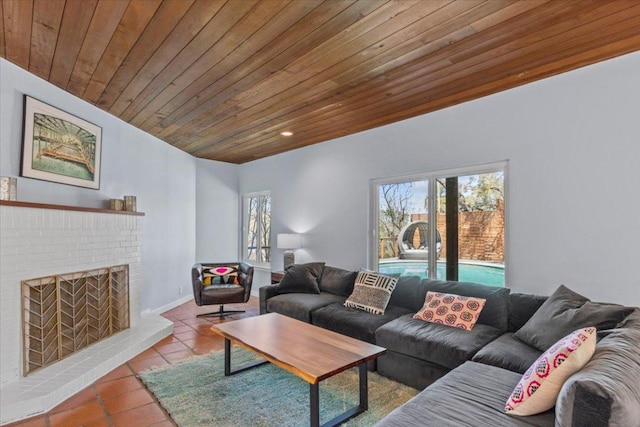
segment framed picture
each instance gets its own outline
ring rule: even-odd
[[[94,189],[100,189],[101,140],[102,129],[98,126],[28,96],[25,96],[24,131],[21,176]]]

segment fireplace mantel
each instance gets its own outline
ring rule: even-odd
[[[45,204],[29,202],[15,201],[8,201],[0,200],[0,205],[19,207],[42,209],[64,210],[100,213],[104,213],[124,215],[144,216],[146,214],[142,212],[121,211],[106,209],[84,207],[52,204]]]

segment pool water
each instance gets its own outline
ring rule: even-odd
[[[479,264],[475,264],[459,263],[458,281],[471,282],[493,286],[505,286],[504,275],[504,267]],[[379,272],[385,274],[393,276],[411,276],[415,275],[423,278],[427,278],[427,271],[428,263],[424,262],[388,262],[379,264]],[[444,280],[446,276],[446,266],[444,262],[438,262],[437,267],[437,275],[439,280]]]

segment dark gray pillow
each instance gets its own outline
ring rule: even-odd
[[[580,328],[592,326],[599,330],[614,327],[632,312],[634,308],[611,304],[593,303],[587,298],[561,285],[540,307],[526,323],[513,335],[518,339],[542,351],[546,350],[566,335]]]
[[[325,266],[319,284],[320,291],[327,292],[343,296],[348,296],[353,292],[355,280],[358,273],[357,271],[349,271],[342,269],[329,266]]]
[[[549,297],[520,293],[515,293],[511,292],[509,296],[509,320],[508,329],[510,332],[514,332],[520,329],[533,315],[547,299]]]
[[[319,284],[319,278],[321,277],[325,263],[323,262],[316,262],[318,263],[295,264],[287,269],[283,277],[277,287],[277,292],[281,294],[284,293],[313,293],[318,294],[320,293]]]

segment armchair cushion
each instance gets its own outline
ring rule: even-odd
[[[288,268],[287,269],[283,277],[278,285],[277,284],[278,293],[282,294],[287,293],[307,293],[318,294],[320,293],[319,282],[320,277],[322,274],[325,264],[324,262],[316,262],[318,263],[296,264]]]

